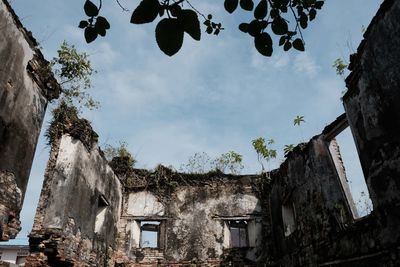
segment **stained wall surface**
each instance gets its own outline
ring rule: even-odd
[[[115,247],[117,224],[119,219],[122,190],[119,180],[114,174],[95,142],[89,150],[79,139],[75,139],[67,134],[65,134],[53,144],[49,162],[46,171],[45,178],[33,227],[30,237],[31,256],[27,260],[27,266],[109,266]]]
[[[126,187],[123,197],[123,211],[120,226],[119,255],[116,262],[125,266],[143,266],[147,264],[178,265],[194,263],[210,266],[218,266],[223,263],[234,262],[247,266],[253,266],[259,262],[262,248],[262,219],[263,209],[259,198],[254,187],[259,180],[260,176],[228,176],[220,173],[206,178],[198,185],[179,185],[168,194],[161,194],[152,188]],[[140,231],[141,222],[154,221],[160,222],[158,248],[148,248],[142,245]],[[245,222],[247,235],[245,247],[235,247],[231,242],[230,222]],[[182,176],[186,180],[195,179],[202,180],[202,175],[188,175],[176,173],[173,176]]]
[[[36,42],[23,27],[9,5],[5,0],[0,0],[0,60],[1,64],[0,69],[0,181],[1,188],[0,201],[0,240],[6,240],[10,238],[14,238],[20,229],[19,222],[19,215],[27,184],[35,150],[48,101],[58,96],[59,87],[48,68],[48,62],[44,60],[43,56],[36,47]]]
[[[350,74],[346,81],[348,90],[343,99],[346,115],[325,129],[322,134],[314,138],[302,149],[295,150],[278,170],[272,184],[271,198],[273,243],[271,243],[271,261],[275,264],[287,266],[400,266],[400,210],[399,206],[400,190],[400,105],[400,70],[398,62],[400,62],[400,1],[385,0],[366,31],[356,54],[351,57]],[[371,214],[362,218],[352,218],[351,200],[346,197],[346,188],[342,187],[342,197],[336,181],[340,180],[340,168],[331,164],[328,158],[338,154],[328,150],[332,137],[342,129],[344,119],[349,126],[353,135],[373,206]],[[293,203],[295,229],[291,235],[284,235],[284,216],[281,207],[288,201]],[[335,166],[338,175],[335,180],[334,174]]]

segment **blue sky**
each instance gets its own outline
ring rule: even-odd
[[[250,141],[259,136],[275,139],[280,158],[273,165],[277,166],[283,157],[283,145],[307,140],[315,135],[344,111],[340,99],[345,86],[342,78],[336,75],[332,65],[336,58],[348,59],[349,54],[354,53],[361,39],[363,26],[367,26],[376,12],[381,1],[345,0],[328,1],[304,34],[306,42],[306,53],[293,51],[286,53],[276,47],[271,58],[262,57],[255,49],[251,38],[237,29],[239,23],[250,20],[250,16],[236,14],[230,15],[223,10],[223,1],[207,0],[191,2],[206,14],[211,13],[216,21],[221,21],[226,29],[217,37],[203,32],[201,42],[195,42],[186,34],[182,50],[174,57],[167,57],[157,47],[154,35],[155,23],[147,25],[134,25],[129,23],[130,13],[123,12],[114,1],[103,1],[103,13],[110,21],[111,27],[106,36],[89,45],[84,42],[83,33],[76,25],[84,18],[83,1],[38,0],[34,1],[11,0],[12,5],[25,27],[30,30],[39,42],[46,57],[50,60],[63,40],[76,45],[79,50],[90,53],[94,68],[99,72],[93,78],[94,87],[91,94],[102,103],[99,110],[84,113],[100,136],[100,144],[116,144],[121,140],[127,141],[130,151],[137,157],[139,167],[152,168],[159,164],[172,165],[177,168],[196,152],[207,152],[212,158],[233,149],[244,156],[244,173],[258,172],[260,168]],[[42,136],[37,150],[22,214],[23,220],[21,237],[30,231],[49,151]],[[295,115],[304,115],[306,122],[301,128],[292,126]],[[138,1],[120,0],[131,11],[137,6]],[[48,124],[49,117],[47,114],[44,129]],[[361,191],[358,184],[354,182],[356,190]]]

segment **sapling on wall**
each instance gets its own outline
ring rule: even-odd
[[[262,171],[261,169],[262,174],[265,174],[268,179],[271,180],[270,171],[270,165],[269,167],[270,160],[276,158],[277,154],[276,150],[268,147],[275,143],[274,139],[270,139],[266,141],[264,138],[260,137],[255,139],[252,142],[253,147],[255,150],[257,154],[257,158],[259,162],[261,165]],[[265,169],[263,162],[264,161],[266,161],[268,169]]]

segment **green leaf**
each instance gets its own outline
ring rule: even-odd
[[[165,18],[158,23],[155,30],[156,40],[159,47],[161,51],[163,51],[166,55],[171,56],[178,52],[182,46],[183,42],[184,32],[182,25],[178,21],[178,19],[170,18]]]
[[[196,12],[192,10],[181,10],[181,11],[178,17],[179,23],[181,23],[183,26],[184,31],[189,34],[192,38],[198,41],[200,40],[201,36],[200,23]]]
[[[254,3],[253,0],[240,0],[240,4],[241,8],[248,11],[252,11],[254,7]]]
[[[85,31],[84,33],[85,39],[87,43],[91,43],[93,41],[97,38],[98,34],[95,28],[91,27],[87,27],[86,29],[85,27]]]
[[[141,24],[153,22],[159,13],[160,7],[159,1],[157,0],[143,0],[135,10],[133,11],[132,16],[130,22],[136,24]]]
[[[105,17],[99,16],[98,16],[96,20],[96,25],[95,23],[96,27],[98,25],[103,28],[107,30],[108,29],[110,29],[110,25],[108,21]]]
[[[239,30],[245,33],[248,33],[248,28],[249,24],[247,23],[241,23],[239,26]]]
[[[267,32],[264,32],[260,34],[255,36],[254,43],[255,41],[255,47],[259,53],[265,56],[269,57],[271,56],[273,51],[272,44],[272,40],[270,36]]]
[[[294,121],[294,125],[299,125],[299,127],[301,123],[304,122],[305,122],[304,117],[305,116],[301,116],[297,115],[294,120],[293,123]]]
[[[85,4],[84,5],[84,10],[87,16],[92,17],[97,16],[99,12],[98,8],[97,7],[94,3],[89,0],[86,0]]]
[[[311,21],[315,19],[316,16],[316,12],[317,13],[315,9],[311,9],[309,12],[309,20]]]
[[[267,0],[261,0],[257,6],[254,11],[254,16],[255,18],[260,20],[265,18],[268,13],[268,4]]]
[[[287,33],[288,31],[288,26],[286,22],[282,17],[278,16],[273,21],[271,27],[273,32],[277,35],[283,35]]]
[[[297,50],[301,51],[305,51],[305,49],[303,41],[299,38],[298,38],[294,40],[293,43],[293,47]]]
[[[287,41],[284,46],[284,51],[289,51],[287,50],[291,49],[292,45],[290,41]]]
[[[86,28],[89,24],[88,21],[82,20],[82,22],[81,20],[78,26],[78,27],[84,29],[82,28]]]
[[[225,0],[224,5],[226,11],[230,13],[233,13],[236,9],[238,5],[239,1],[240,0]]]

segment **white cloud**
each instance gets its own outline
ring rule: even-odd
[[[294,61],[294,69],[299,73],[304,73],[311,78],[314,78],[318,73],[320,69],[320,68],[312,57],[308,52],[304,52],[296,55]]]

